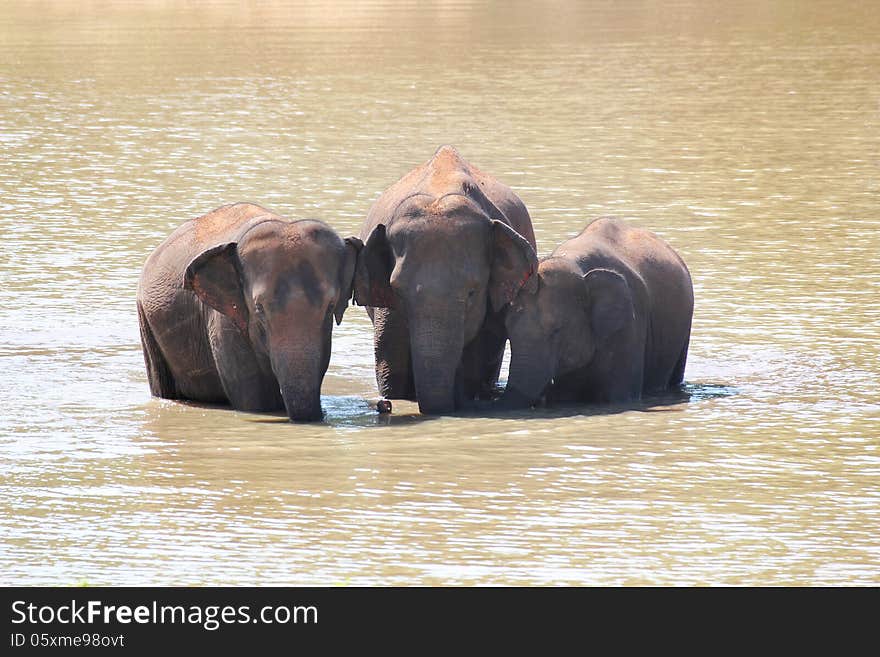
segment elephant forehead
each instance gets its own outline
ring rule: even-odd
[[[517,339],[542,339],[549,331],[545,325],[545,317],[546,311],[542,310],[541,305],[535,297],[527,299],[519,299],[510,306],[505,319],[505,323],[512,338]]]
[[[582,279],[579,274],[573,272],[555,270],[557,271],[543,272],[539,273],[539,281],[538,290],[534,297],[538,305],[545,314],[555,307],[565,306],[575,302],[582,301],[580,292],[585,289]]]
[[[464,248],[468,246],[485,244],[489,229],[489,222],[484,218],[473,218],[469,216],[453,216],[442,214],[426,214],[418,218],[401,222],[394,222],[389,231],[389,240],[396,245],[402,242],[407,244],[453,242]]]
[[[277,259],[266,265],[261,266],[245,265],[245,276],[250,282],[250,288],[255,300],[275,311],[282,311],[292,303],[305,302],[308,307],[323,307],[337,292],[337,281],[325,271],[319,262],[305,258],[297,259]]]
[[[324,258],[330,254],[339,255],[344,248],[341,239],[325,225],[318,222],[302,221],[289,223],[283,222],[270,222],[256,226],[245,234],[240,243],[238,250],[242,257],[280,253],[288,257],[306,254],[314,254]]]
[[[284,275],[278,277],[275,282],[275,297],[277,301],[277,305],[281,306],[292,297],[304,295],[311,306],[322,305],[330,290],[332,282],[325,277],[319,269],[306,259],[301,259],[286,271]]]
[[[246,279],[250,281],[254,290],[262,290],[263,294],[282,303],[300,291],[313,303],[321,303],[326,292],[334,288],[342,245],[327,244],[311,239],[304,233],[263,231],[259,232],[255,229],[239,247],[239,256]]]

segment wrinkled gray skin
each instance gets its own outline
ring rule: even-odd
[[[683,380],[693,312],[693,289],[687,266],[672,248],[657,236],[613,218],[601,218],[588,225],[580,235],[561,244],[550,256],[540,262],[535,286],[523,290],[513,302],[505,318],[512,351],[507,389],[496,405],[501,408],[525,407],[538,401],[546,393],[548,401],[575,402],[624,402],[640,399],[643,394],[657,392],[679,385]]]
[[[292,420],[310,421],[322,418],[320,387],[329,362],[333,315],[339,323],[349,300],[358,251],[362,245],[358,238],[341,239],[328,225],[313,220],[290,222],[257,205],[242,203],[223,207],[182,225],[152,253],[146,262],[138,287],[138,310],[143,350],[152,394],[159,397],[231,404],[234,408],[249,411],[285,410]]]
[[[506,339],[502,311],[537,267],[534,236],[529,215],[523,203],[510,189],[463,160],[454,147],[444,146],[425,164],[412,171],[382,194],[368,214],[361,235],[364,242],[355,280],[355,301],[365,306],[374,325],[377,384],[383,397],[417,400],[422,414],[449,413],[477,396],[488,394],[497,382]]]

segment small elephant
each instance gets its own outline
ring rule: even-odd
[[[464,406],[467,401],[490,392],[496,384],[507,338],[503,322],[503,310],[537,266],[534,232],[525,205],[509,188],[465,161],[452,146],[442,146],[427,163],[414,169],[382,194],[368,213],[361,235],[364,243],[355,278],[355,302],[365,306],[374,325],[376,376],[381,394],[389,398],[417,400],[422,414],[443,414]]]
[[[589,224],[579,235],[561,244],[549,257],[540,262],[534,285],[525,286],[513,302],[505,318],[512,351],[507,389],[497,404],[508,409],[535,404],[546,392],[547,400],[569,402],[623,402],[641,399],[642,394],[661,391],[678,385],[683,381],[694,303],[692,283],[686,264],[668,244],[654,234],[613,218],[601,218]]]
[[[234,408],[249,411],[285,410],[291,420],[312,421],[322,418],[320,387],[329,362],[333,315],[339,324],[350,298],[357,257],[363,243],[357,238],[342,239],[323,222],[309,220],[289,221],[255,204],[240,203],[224,206],[180,226],[148,258],[138,285],[137,302],[142,345],[152,394],[159,397],[231,404]]]

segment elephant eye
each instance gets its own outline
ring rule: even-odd
[[[265,312],[262,304],[258,302],[259,303],[255,303],[254,310],[255,308],[255,313],[260,316],[264,316]]]

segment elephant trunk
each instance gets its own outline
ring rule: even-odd
[[[507,384],[504,393],[497,403],[501,408],[524,408],[536,403],[540,400],[553,377],[553,360],[549,354],[543,354],[532,351],[517,350],[512,344],[510,369]]]
[[[303,422],[320,421],[323,417],[320,394],[322,381],[327,368],[328,359],[323,356],[322,349],[317,349],[313,346],[287,345],[284,349],[272,349],[271,363],[272,369],[278,382],[286,411],[290,420]]]
[[[415,388],[420,411],[424,414],[441,414],[453,412],[455,408],[455,397],[456,375],[464,344],[464,332],[463,311],[458,313],[447,310],[442,311],[422,312],[410,318],[410,331],[411,351]]]
[[[281,385],[281,392],[287,414],[291,421],[306,422],[319,421],[323,419],[323,413],[320,394],[320,384],[303,385],[298,381]]]

